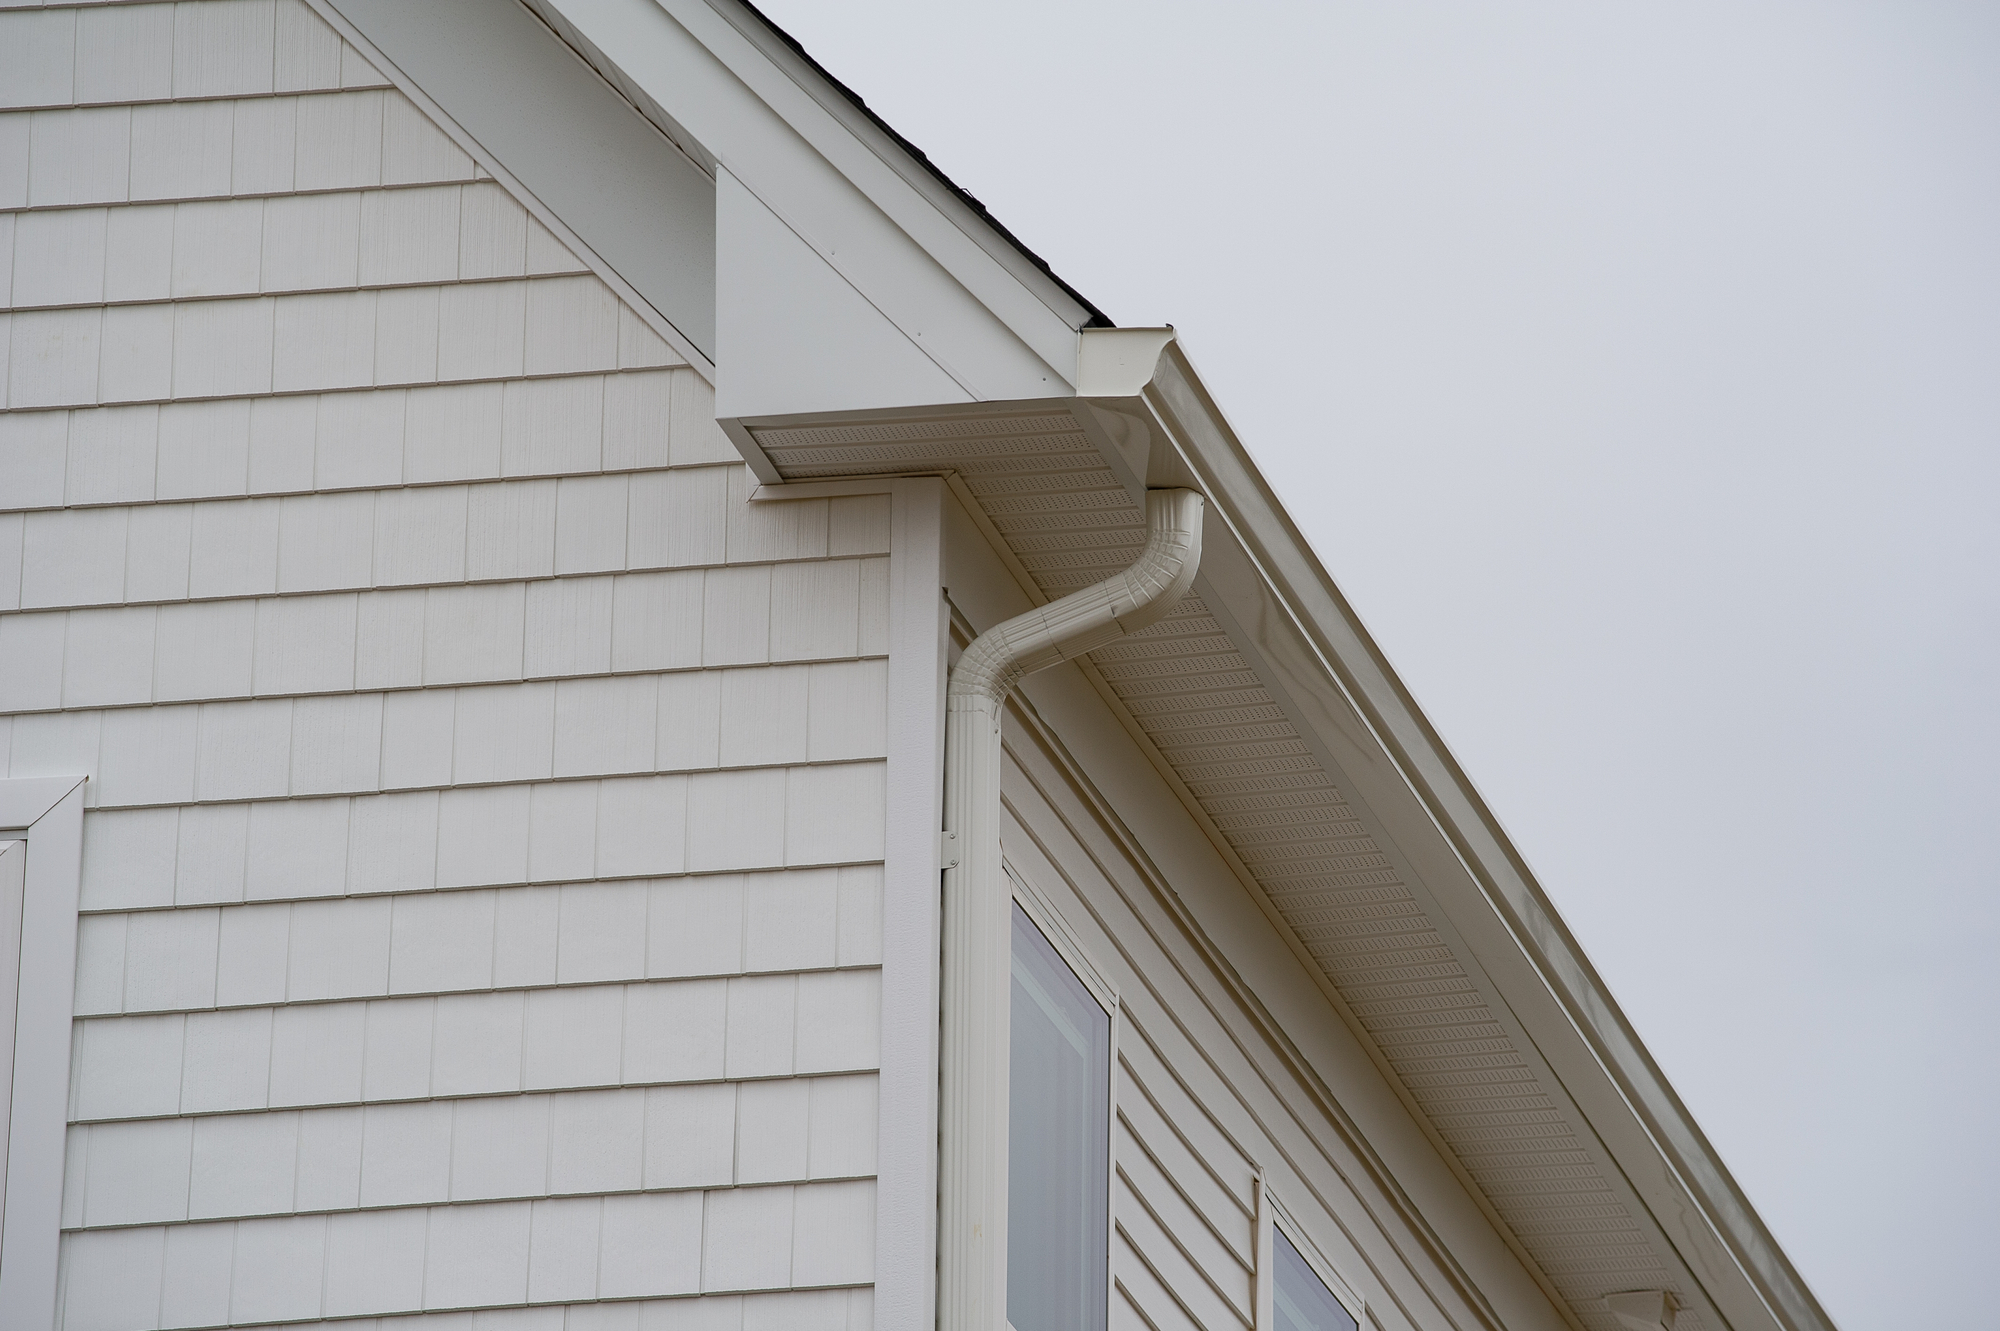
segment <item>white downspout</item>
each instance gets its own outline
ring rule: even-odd
[[[1190,489],[1147,492],[1148,540],[1137,561],[1120,574],[994,626],[971,643],[950,674],[947,699],[944,807],[947,852],[944,856],[940,1121],[939,1331],[1006,1331],[1009,1035],[1011,896],[1002,867],[999,836],[1002,711],[1006,695],[1027,674],[1080,656],[1158,621],[1186,593],[1199,567],[1203,497]]]

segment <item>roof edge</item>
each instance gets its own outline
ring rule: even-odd
[[[802,65],[811,77],[802,79],[794,69],[787,72],[811,93],[815,81],[832,95],[814,98],[836,114],[857,113],[907,160],[1022,259],[1079,306],[1088,318],[1080,322],[1083,328],[1114,328],[1116,324],[989,211],[982,201],[954,181],[919,148],[874,111],[857,92],[829,72],[798,41],[748,0],[706,0],[710,7],[770,54],[773,41],[791,56],[787,64]]]
[[[1115,323],[1087,297],[1070,284],[972,194],[949,176],[925,153],[869,107],[862,97],[835,77],[793,36],[748,0],[707,0],[709,6],[761,47],[760,36],[773,38],[849,109],[858,112],[919,169],[1011,249],[1091,316],[1081,324],[1086,328],[1117,328]],[[749,22],[736,19],[733,12],[742,12]],[[794,82],[806,87],[806,81],[793,74]],[[838,105],[827,107],[840,115]],[[825,107],[827,98],[815,98]]]
[[[1834,1331],[1834,1324],[1760,1217],[1644,1045],[1531,870],[1335,583],[1206,388],[1177,339],[1168,339],[1144,394],[1211,503],[1221,510],[1302,633],[1313,643],[1331,685],[1345,695],[1452,848],[1481,894],[1480,906],[1498,916],[1622,1103],[1659,1153],[1676,1183],[1748,1279],[1776,1321],[1791,1331]],[[1590,1119],[1592,1097],[1570,1087],[1572,1101]],[[1616,1137],[1593,1122],[1608,1146]],[[1502,969],[1488,968],[1505,990]],[[1519,1010],[1522,996],[1507,995]]]

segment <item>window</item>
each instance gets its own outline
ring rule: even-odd
[[[1107,1012],[1018,903],[1013,907],[1008,1185],[1008,1319],[1016,1331],[1102,1331],[1108,1315],[1109,1167],[1111,1019]]]
[[[1273,1308],[1276,1331],[1358,1331],[1357,1320],[1341,1303],[1280,1226],[1274,1227],[1274,1265]]]

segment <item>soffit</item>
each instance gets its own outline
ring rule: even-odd
[[[1650,1225],[1589,1128],[1551,1088],[1539,1058],[1411,888],[1372,827],[1380,823],[1345,790],[1208,602],[1198,588],[1152,628],[1091,654],[1092,668],[1155,750],[1186,798],[1309,956],[1440,1145],[1554,1295],[1586,1331],[1620,1331],[1601,1300],[1606,1293],[1637,1288],[1669,1288],[1684,1305],[1679,1331],[1723,1331],[1694,1284]],[[1069,409],[1053,401],[1023,410],[830,424],[749,426],[749,433],[787,482],[890,473],[953,471],[1041,596],[1052,600],[1130,565],[1144,540],[1143,512]]]

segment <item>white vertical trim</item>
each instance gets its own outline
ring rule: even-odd
[[[0,981],[14,980],[15,1008],[11,1032],[11,1083],[6,1134],[4,1200],[0,1202],[0,1327],[52,1328],[55,1321],[79,894],[84,777],[0,780],[0,828],[25,831],[24,856],[19,949],[12,957],[0,957]]]
[[[1269,1179],[1260,1169],[1253,1181],[1255,1204],[1255,1229],[1253,1239],[1253,1331],[1275,1331],[1275,1242]]]
[[[26,842],[0,838],[0,1031],[5,1033],[4,1057],[0,1057],[0,1254],[4,1254],[4,1203],[7,1172],[6,1147],[12,1104],[14,1032],[16,1024],[23,899],[25,883]]]
[[[875,1325],[879,1331],[925,1331],[936,1322],[937,1126],[940,923],[939,830],[942,824],[943,712],[949,617],[943,597],[943,483],[934,477],[887,482],[891,497],[887,816],[882,926],[882,1017],[879,1094]]]

